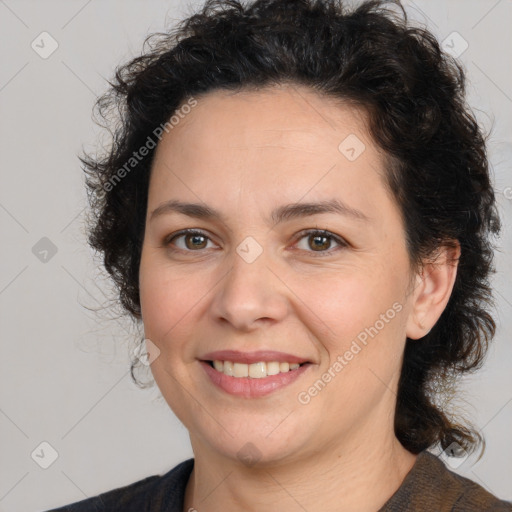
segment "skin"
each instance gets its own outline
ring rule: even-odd
[[[426,262],[421,273],[411,271],[401,214],[384,181],[384,158],[367,133],[365,116],[353,107],[322,96],[306,88],[288,84],[257,91],[230,92],[214,91],[198,98],[198,105],[162,138],[157,148],[149,187],[147,220],[140,266],[141,307],[146,337],[161,351],[150,367],[165,400],[188,429],[196,463],[187,487],[184,512],[193,507],[200,512],[235,510],[304,510],[375,512],[394,494],[417,459],[396,440],[393,428],[396,393],[406,338],[420,339],[436,322],[448,302],[456,274],[456,265],[448,264],[449,249],[441,249],[436,262]],[[288,386],[262,398],[233,397],[213,385],[197,359],[208,352],[223,349],[247,351],[269,349],[299,355],[313,363],[304,374]],[[400,309],[307,405],[297,399],[349,349],[354,339],[398,302]],[[367,221],[336,213],[323,213],[269,225],[270,211],[286,203],[314,202],[336,198],[367,216]],[[152,211],[170,199],[205,204],[221,212],[225,220],[199,219],[178,213],[168,213],[151,218]],[[352,162],[337,147],[351,133],[364,143],[366,149]],[[250,235],[264,251],[250,264],[235,250]],[[345,247],[332,239],[315,241],[315,235],[299,234],[304,230],[324,229],[346,241]],[[201,230],[207,239],[184,236],[166,244],[165,238],[187,227]],[[249,441],[256,449],[253,462],[247,465],[237,454]]]

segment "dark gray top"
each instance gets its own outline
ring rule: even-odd
[[[414,465],[398,489],[378,512],[512,512],[512,502],[501,501],[478,484],[449,470],[442,461],[428,451],[423,451],[418,456]],[[183,505],[185,489],[194,464],[194,459],[188,459],[175,467],[164,475],[154,475],[126,486],[109,491],[92,498],[86,499],[48,512],[183,512]]]

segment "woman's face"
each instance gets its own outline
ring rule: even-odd
[[[366,133],[363,116],[351,107],[339,105],[304,88],[287,86],[256,92],[231,93],[219,90],[200,98],[196,106],[163,137],[157,148],[149,188],[147,220],[140,267],[140,292],[145,335],[160,351],[150,368],[167,403],[189,430],[194,451],[201,450],[250,463],[287,462],[318,453],[337,452],[369,440],[376,444],[392,435],[397,386],[411,308],[411,275],[401,214],[384,185],[382,157]],[[220,371],[206,362],[214,359],[225,360]],[[303,207],[337,202],[339,208]],[[287,363],[307,363],[287,372]],[[186,228],[198,233],[177,234]]]

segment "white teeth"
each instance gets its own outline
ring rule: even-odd
[[[233,376],[236,377],[248,377],[249,373],[249,367],[247,364],[239,363],[235,363],[233,364],[234,370]]]
[[[267,376],[267,366],[265,362],[257,362],[259,363],[255,363],[248,365],[248,373],[251,378],[262,378]]]
[[[238,377],[263,378],[281,373],[286,373],[299,368],[300,364],[296,363],[280,362],[275,361],[269,362],[259,362],[250,364],[240,363],[234,363],[230,361],[226,361],[214,360],[213,365],[216,370],[229,376]]]
[[[234,374],[234,367],[233,363],[228,361],[224,361],[223,364],[223,368],[222,372],[227,375],[229,376],[233,376]]]
[[[268,362],[267,364],[266,362],[267,371],[267,375],[275,375],[280,373],[280,366],[279,362]]]

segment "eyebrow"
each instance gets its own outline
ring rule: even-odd
[[[269,223],[279,224],[288,220],[327,213],[335,213],[355,219],[368,222],[371,219],[361,211],[348,206],[338,199],[325,200],[325,201],[305,203],[294,203],[283,205],[275,209],[271,214]],[[162,215],[172,213],[178,213],[199,219],[212,219],[217,220],[225,224],[226,220],[220,212],[204,204],[196,203],[183,202],[176,200],[170,200],[161,204],[153,210],[150,216],[150,221]]]

